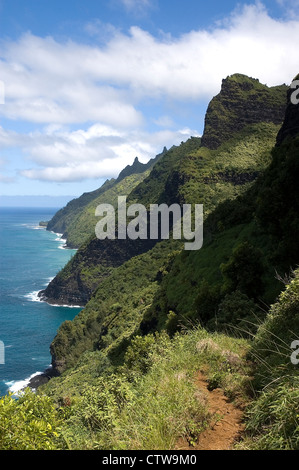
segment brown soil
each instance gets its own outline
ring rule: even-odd
[[[207,401],[207,405],[212,416],[210,424],[208,428],[200,434],[198,441],[195,445],[190,446],[186,439],[181,439],[176,446],[177,450],[230,450],[239,438],[244,429],[243,418],[243,411],[231,404],[225,396],[222,389],[215,389],[211,391],[208,390],[208,384],[203,374],[200,371],[195,381],[201,394],[203,393]]]

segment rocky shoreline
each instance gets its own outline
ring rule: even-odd
[[[45,384],[49,382],[53,377],[57,376],[57,374],[52,367],[51,365],[50,367],[40,374],[38,374],[31,378],[28,383],[24,388],[29,388],[34,391],[38,389],[40,386]]]

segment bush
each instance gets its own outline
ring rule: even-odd
[[[16,401],[11,394],[1,397],[0,402],[0,450],[53,450],[65,448],[65,443],[61,433],[62,417],[49,397],[36,395],[28,389]]]
[[[299,450],[299,367],[291,363],[291,343],[298,338],[299,324],[299,269],[295,273],[295,277],[281,294],[278,301],[271,308],[266,320],[259,328],[251,350],[251,357],[256,361],[255,379],[253,383],[258,397],[248,412],[247,432],[249,437],[244,445],[251,449],[269,449],[273,450],[280,449],[286,450],[291,449]]]
[[[167,333],[171,336],[172,336],[178,331],[179,327],[179,317],[175,312],[171,311],[170,310],[167,316],[167,320],[165,325]]]
[[[231,257],[227,263],[221,265],[221,269],[224,279],[224,290],[227,292],[238,290],[245,294],[250,298],[256,299],[263,293],[264,289],[262,280],[262,276],[264,272],[264,268],[261,260],[263,256],[262,252],[247,242],[243,242],[236,247],[233,252]]]
[[[253,300],[249,299],[247,295],[237,290],[231,294],[227,294],[220,304],[217,315],[213,320],[208,323],[208,326],[216,328],[220,330],[232,328],[233,332],[246,336],[252,336],[257,330],[260,319],[264,315],[261,309],[257,306]]]
[[[253,344],[252,355],[257,361],[258,368],[256,376],[257,387],[261,388],[268,385],[270,381],[275,381],[285,375],[294,375],[299,374],[298,366],[294,366],[291,362],[290,358],[292,351],[291,344],[294,340],[298,340],[299,322],[299,269],[295,273],[295,277],[281,294],[278,301],[271,308],[265,322],[259,328]]]
[[[142,337],[138,336],[133,339],[125,354],[125,364],[129,369],[141,374],[145,374],[148,370],[152,364],[153,360],[151,356],[151,348],[155,343],[155,339],[153,335],[147,335],[149,336]]]
[[[207,322],[207,321],[211,319],[216,315],[221,297],[219,288],[216,286],[210,286],[206,280],[203,280],[200,285],[198,294],[195,301],[195,306],[197,315],[204,326]]]

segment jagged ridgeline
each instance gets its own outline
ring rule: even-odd
[[[117,203],[117,196],[120,194],[129,194],[133,188],[143,181],[146,176],[150,173],[150,170],[154,165],[167,150],[165,147],[163,152],[152,159],[146,164],[140,163],[137,156],[132,165],[129,165],[121,171],[117,179],[113,178],[107,181],[98,189],[88,193],[84,193],[81,197],[74,199],[67,204],[67,206],[57,212],[47,225],[47,230],[63,234],[63,238],[67,240],[67,246],[70,248],[77,248],[85,242],[90,236],[94,234],[94,228],[98,220],[95,216],[95,210],[98,205],[102,203],[107,203],[115,206]]]
[[[171,240],[157,243],[152,247],[143,245],[139,253],[130,251],[130,242],[109,240],[101,241],[94,238],[85,243],[66,267],[52,282],[44,293],[49,300],[59,304],[70,298],[76,304],[84,292],[84,301],[90,298],[85,308],[73,322],[64,322],[51,346],[54,367],[59,371],[74,365],[85,351],[99,350],[105,352],[105,357],[113,361],[119,360],[131,338],[137,332],[144,334],[165,327],[170,333],[175,331],[190,321],[215,324],[215,316],[220,306],[223,313],[220,324],[225,322],[229,302],[236,302],[238,312],[258,311],[259,302],[269,298],[274,298],[279,289],[276,284],[273,288],[274,266],[266,257],[273,251],[267,233],[257,233],[255,218],[255,199],[266,169],[272,163],[271,152],[284,117],[287,100],[287,86],[269,88],[255,80],[241,75],[235,75],[223,81],[221,91],[212,101],[219,104],[219,123],[224,119],[232,125],[226,128],[227,136],[222,136],[223,128],[214,122],[214,129],[207,113],[203,138],[191,138],[186,142],[165,152],[144,180],[132,190],[127,201],[138,202],[147,206],[153,203],[204,203],[205,219],[204,247],[197,252],[184,252],[180,242]],[[232,273],[240,258],[251,282],[237,281]],[[209,136],[217,133],[221,134],[216,149],[213,143],[203,145]],[[237,105],[233,106],[235,92],[238,96]],[[112,260],[116,258],[121,261],[117,267]],[[205,312],[201,307],[205,298]],[[265,259],[259,252],[265,250]],[[261,278],[263,289],[258,286]],[[215,111],[211,119],[215,122]]]

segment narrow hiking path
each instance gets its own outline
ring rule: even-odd
[[[205,394],[207,405],[212,416],[211,422],[206,430],[201,433],[197,442],[195,445],[190,446],[186,439],[181,439],[178,443],[176,447],[177,450],[230,450],[239,438],[244,429],[243,418],[243,411],[229,402],[222,389],[208,390],[208,383],[203,374],[199,372],[196,378],[196,384],[200,392]]]

